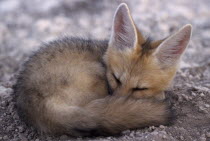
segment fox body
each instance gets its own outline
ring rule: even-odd
[[[133,129],[153,125],[167,124],[171,116],[170,110],[165,102],[159,99],[164,99],[163,91],[168,87],[176,72],[179,60],[185,49],[190,39],[191,33],[191,26],[187,25],[173,35],[164,40],[152,41],[145,39],[135,25],[126,4],[121,4],[117,9],[114,20],[110,40],[99,41],[65,37],[46,44],[26,62],[14,88],[14,91],[17,95],[17,106],[21,113],[25,118],[42,132],[56,134],[68,134],[74,136],[105,135],[117,134],[126,129]]]

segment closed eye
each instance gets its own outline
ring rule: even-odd
[[[121,81],[113,74],[112,74],[114,78],[118,85],[121,85]]]
[[[149,89],[144,87],[142,88],[140,88],[136,87],[137,88],[132,88],[132,91],[141,91]]]

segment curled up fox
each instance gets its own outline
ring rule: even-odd
[[[25,63],[14,88],[14,91],[17,96],[17,105],[19,113],[31,124],[43,133],[58,134],[67,134],[73,136],[108,135],[118,134],[123,131],[129,129],[133,129],[164,124],[168,124],[171,117],[171,111],[164,99],[164,92],[170,84],[174,77],[178,67],[179,61],[189,42],[191,35],[191,25],[186,25],[174,34],[162,40],[153,41],[146,39],[138,29],[132,18],[128,8],[126,4],[122,3],[117,9],[113,21],[111,35],[109,40],[90,40],[78,38],[66,37],[47,43]]]

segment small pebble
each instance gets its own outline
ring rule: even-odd
[[[153,130],[157,127],[154,126],[151,126],[150,125],[149,130]]]
[[[206,96],[202,93],[199,95],[202,97]]]
[[[19,137],[21,140],[22,141],[28,141],[28,139],[24,136],[26,135],[20,134]]]
[[[165,134],[167,134],[166,131],[160,131],[160,133]]]
[[[18,129],[20,133],[24,132],[24,128],[22,126],[18,126]]]
[[[196,96],[196,93],[192,92],[192,94],[191,92],[192,96]]]
[[[209,104],[205,104],[205,107],[208,108],[210,107],[210,105]]]
[[[207,132],[206,135],[207,138],[210,138],[210,132]]]
[[[179,137],[181,138],[179,139],[184,140],[184,137],[182,136]]]
[[[130,130],[125,130],[127,131],[123,131],[123,134],[129,134],[130,132]]]
[[[1,106],[5,107],[8,106],[8,102],[6,101],[2,101],[1,104]]]
[[[60,140],[67,140],[69,137],[66,135],[62,135],[60,138]]]
[[[8,138],[8,136],[6,135],[2,138],[5,140],[9,139]]]
[[[178,98],[179,103],[180,102],[184,101],[183,100],[183,99],[180,95]]]
[[[201,137],[199,139],[199,141],[206,141],[205,134],[201,135]]]
[[[162,129],[165,129],[165,126],[162,125],[158,126]]]
[[[8,132],[13,130],[13,126],[8,126],[6,130],[8,131]]]
[[[166,139],[166,135],[163,135],[162,138],[165,139]]]
[[[199,106],[199,110],[202,111],[206,110],[205,109],[203,106]]]
[[[135,136],[135,134],[133,130],[129,135],[130,137],[134,138]]]
[[[52,137],[47,137],[47,140],[50,140],[48,141],[52,140]]]
[[[159,132],[155,131],[150,134],[154,135],[158,135],[158,133]]]
[[[107,137],[108,140],[111,140],[111,137]]]
[[[206,138],[204,137],[202,137],[198,140],[201,141],[206,141]]]
[[[183,94],[182,97],[187,101],[189,101],[189,97],[188,96]]]

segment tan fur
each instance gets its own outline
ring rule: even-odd
[[[126,54],[112,50],[108,50],[105,59],[108,63],[108,72],[107,76],[109,80],[109,81],[113,81],[111,86],[116,87],[117,87],[112,75],[113,72],[117,72],[118,78],[122,81],[123,85],[115,91],[117,95],[118,94],[123,95],[131,94],[131,88],[140,87],[144,87],[148,88],[148,90],[142,91],[140,91],[133,93],[133,96],[137,98],[154,97],[158,96],[163,91],[168,87],[176,72],[177,68],[176,66],[169,68],[163,70],[159,64],[154,56],[141,55],[141,53],[135,54]]]
[[[41,50],[34,54],[25,64],[19,76],[17,83],[14,88],[14,91],[17,96],[17,105],[20,115],[24,115],[28,122],[36,127],[42,132],[56,134],[68,134],[74,136],[107,135],[117,134],[124,130],[133,129],[154,125],[167,124],[171,116],[171,112],[165,102],[157,100],[170,83],[176,73],[177,65],[163,68],[154,53],[157,46],[162,45],[163,40],[150,43],[153,49],[146,53],[141,50],[145,40],[138,30],[132,30],[132,26],[129,32],[122,32],[131,34],[134,38],[138,32],[138,41],[128,38],[122,43],[133,41],[130,45],[135,45],[134,47],[126,46],[126,49],[120,49],[125,46],[119,42],[123,41],[119,39],[115,47],[111,42],[116,42],[112,35],[109,44],[107,40],[103,41],[89,40],[74,38],[65,38],[59,39],[44,45]],[[128,9],[125,4],[121,4],[117,11],[120,18],[126,17],[128,21],[132,18],[128,15]],[[133,91],[137,88],[146,88],[148,89]],[[127,23],[133,26],[134,21]],[[109,93],[109,85],[113,93]],[[118,31],[120,32],[124,30],[119,28]],[[155,98],[153,99],[144,99],[146,98]]]

